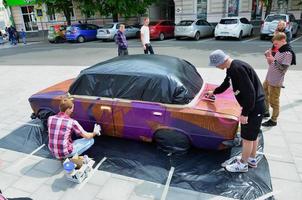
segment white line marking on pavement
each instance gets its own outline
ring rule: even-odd
[[[209,41],[212,41],[216,39],[214,38],[208,38],[210,39],[205,39],[197,41],[197,43],[201,43]]]
[[[170,169],[168,177],[165,185],[164,190],[161,197],[161,200],[165,200],[167,195],[170,184],[175,168],[174,167],[170,167],[172,168]]]
[[[280,193],[280,191],[273,191],[275,192],[271,192],[264,195],[255,199],[256,200],[265,200],[270,197],[274,196],[276,194]]]
[[[256,153],[261,155],[270,156],[268,157],[282,158],[282,156],[277,155],[273,154],[270,154],[262,152],[257,151]]]
[[[260,38],[258,36],[244,41],[242,41],[242,43],[246,43],[257,39]]]
[[[97,165],[93,170],[83,182],[79,185],[78,190],[79,190],[83,189],[81,188],[84,187],[86,183],[90,180],[93,175],[100,166],[107,158],[108,157],[104,157]]]
[[[33,154],[34,154],[40,150],[46,145],[44,144],[43,144],[37,148],[32,152],[25,157],[23,158],[14,165],[13,166],[13,167],[17,167],[18,166],[28,159],[29,158],[33,156]]]
[[[42,127],[40,125],[36,124],[34,124],[26,122],[16,122],[19,124],[32,126],[37,127]]]
[[[294,40],[290,41],[290,43],[292,43],[300,39],[301,37],[302,39],[302,36],[299,37]]]

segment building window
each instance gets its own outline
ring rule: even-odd
[[[205,19],[206,21],[207,17],[207,0],[197,0],[197,18]]]
[[[27,31],[34,31],[38,30],[37,20],[35,14],[34,10],[34,6],[23,6],[25,7],[21,7],[21,10],[24,22],[26,32]]]
[[[238,16],[239,8],[239,0],[229,0],[228,3],[228,15],[229,17],[234,16]]]

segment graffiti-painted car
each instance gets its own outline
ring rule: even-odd
[[[220,149],[224,148],[223,142],[233,140],[236,134],[241,109],[235,98],[231,89],[222,94],[217,95],[214,103],[203,99],[205,92],[216,87],[212,84],[205,83],[195,67],[185,60],[173,57],[157,55],[132,55],[130,56],[118,57],[95,65],[84,70],[74,79],[64,81],[32,95],[29,99],[30,104],[35,115],[41,118],[45,115],[57,113],[60,100],[63,96],[68,95],[74,99],[75,107],[72,117],[79,121],[86,130],[92,131],[94,123],[101,124],[104,134],[112,136],[157,143],[162,146],[181,149],[190,146],[208,149]]]

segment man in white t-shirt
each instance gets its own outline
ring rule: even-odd
[[[153,48],[152,47],[150,43],[150,32],[148,24],[149,26],[149,19],[147,16],[144,20],[144,24],[141,28],[140,33],[141,31],[141,40],[143,47],[145,55],[146,53],[147,55],[149,51],[151,53],[149,54],[154,54]]]

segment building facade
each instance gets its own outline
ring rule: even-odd
[[[247,18],[250,20],[260,20],[264,18],[265,8],[261,0],[162,0],[148,8],[147,14],[151,20],[166,19],[174,20],[177,24],[180,20],[189,19],[203,18],[212,23],[217,23],[222,17],[233,16],[242,16]],[[35,0],[7,0],[11,12],[11,16],[18,31],[19,30],[23,29],[28,32],[36,32],[40,30],[47,30],[49,26],[53,24],[66,23],[66,19],[62,13],[56,13],[45,4],[41,5],[35,4]],[[97,14],[87,19],[81,14],[79,7],[74,1],[71,5],[71,17],[72,23],[76,23],[83,20],[99,25],[112,21],[112,19],[103,17]],[[301,14],[302,6],[297,4],[302,0],[288,0],[288,4],[282,6],[284,10],[294,14],[297,19],[301,19]],[[121,18],[120,21],[131,24],[142,23],[142,15],[128,19]],[[277,11],[281,4],[278,4],[278,0],[274,0],[273,3],[272,12]],[[1,16],[1,9],[0,11],[0,18]]]
[[[3,2],[4,1],[0,0],[0,30],[2,30],[2,32],[5,28],[5,27],[9,26],[10,22],[9,21],[9,10],[8,10],[4,7]]]
[[[265,8],[261,0],[175,0],[175,21],[176,23],[184,19],[189,19],[202,18],[206,19],[210,22],[215,23],[219,21],[222,17],[235,16],[241,16],[245,17],[250,20],[260,20],[264,18]],[[285,12],[293,13],[297,19],[301,19],[301,14],[302,8],[298,4],[301,0],[288,0],[288,4],[283,3],[284,11]],[[272,7],[272,12],[276,12],[280,6],[277,0],[274,0]]]

